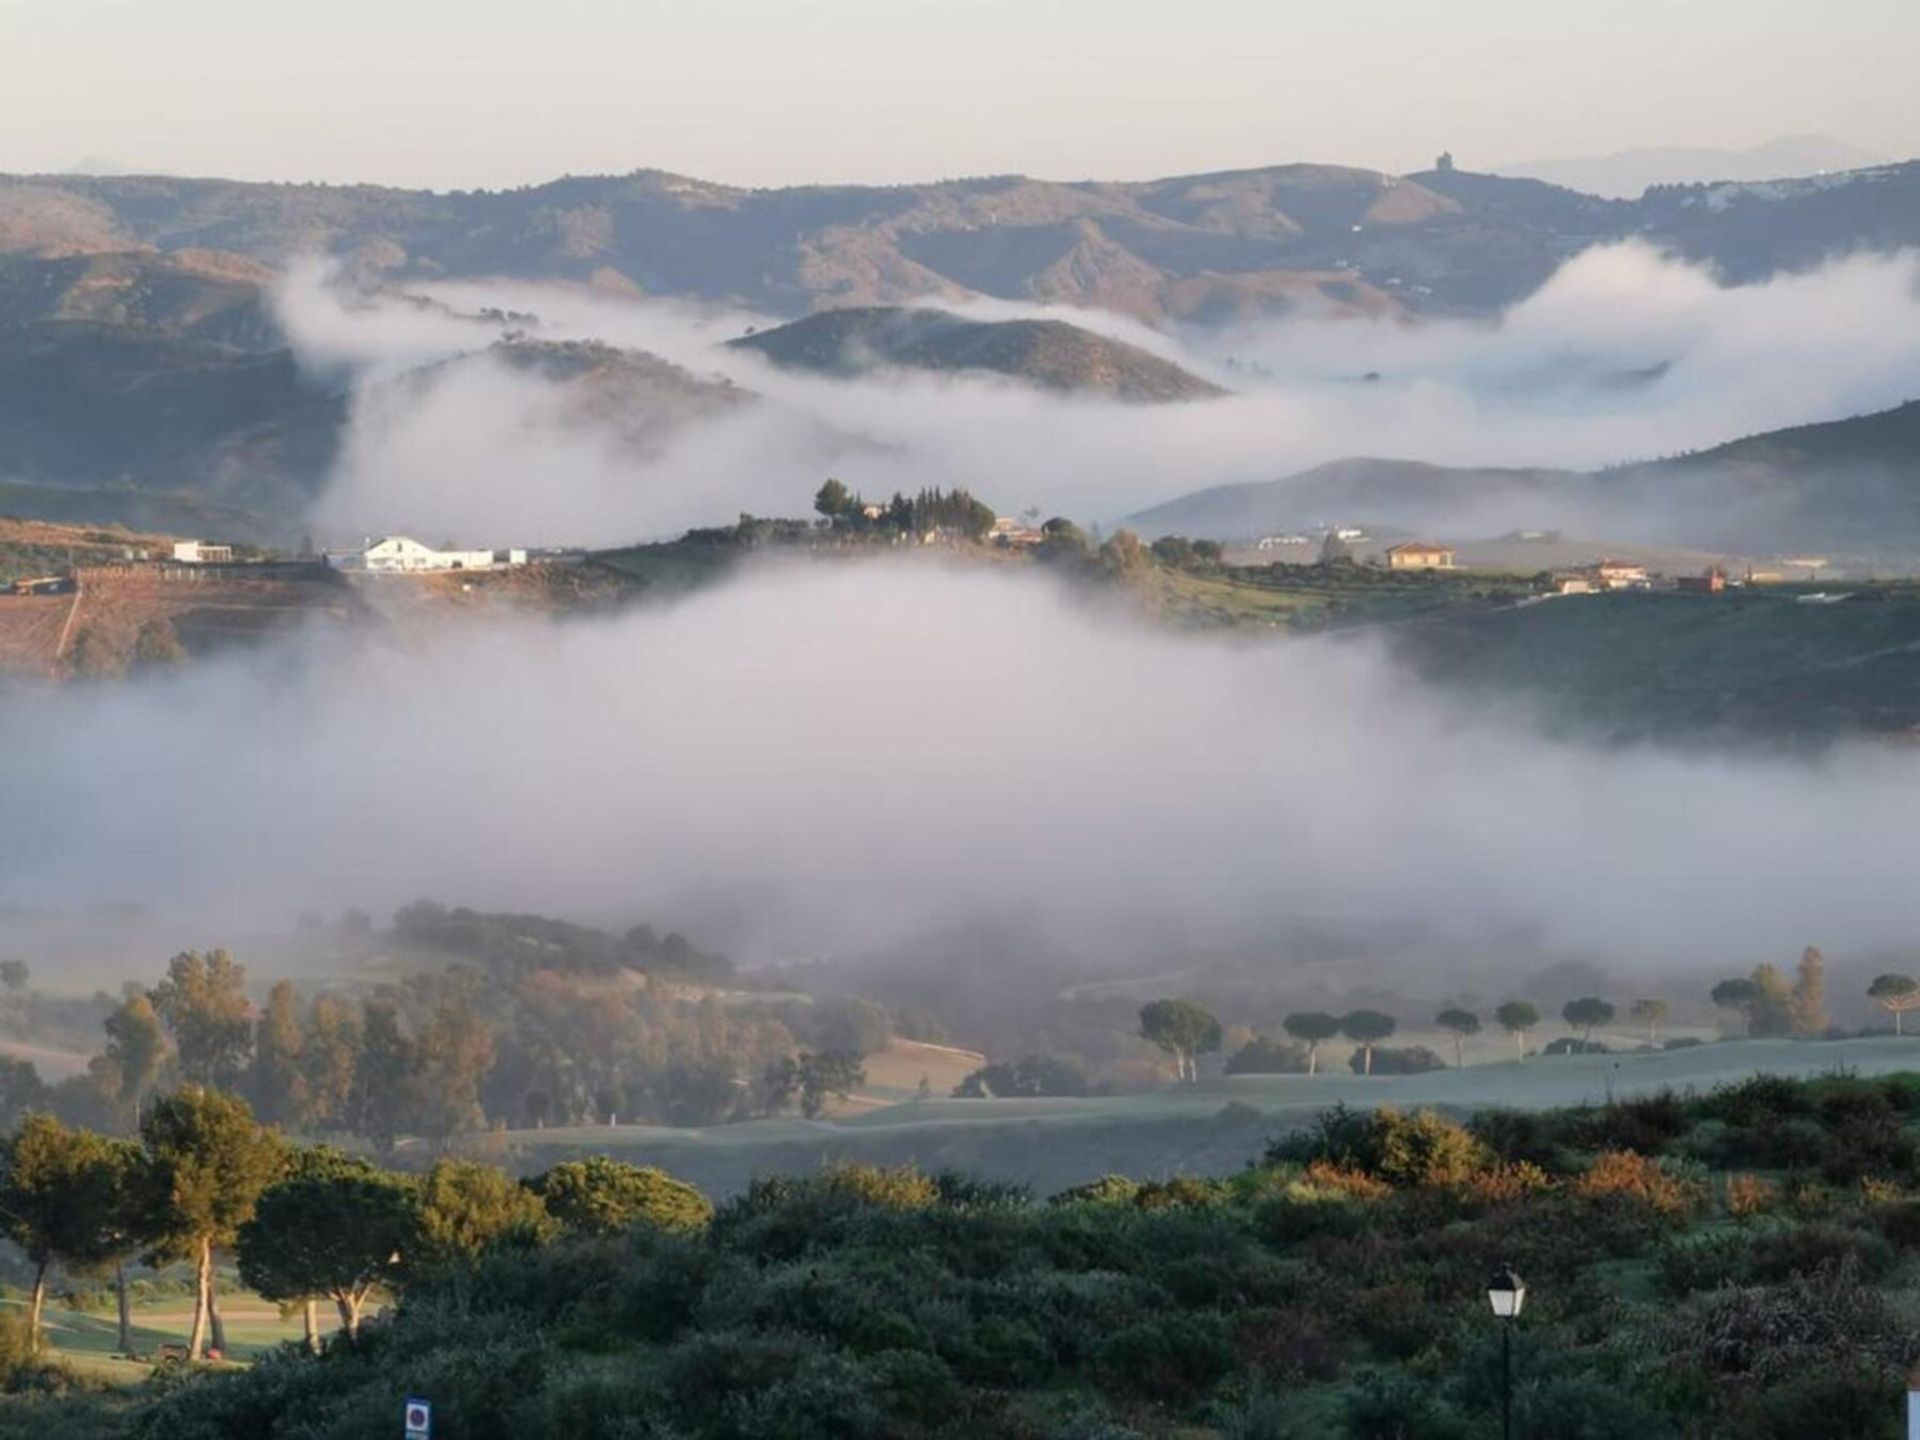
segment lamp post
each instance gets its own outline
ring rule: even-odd
[[[1500,1323],[1503,1340],[1502,1391],[1503,1440],[1512,1440],[1512,1352],[1511,1339],[1513,1324],[1522,1311],[1526,1295],[1525,1283],[1510,1265],[1503,1265],[1489,1280],[1487,1294],[1493,1312]]]

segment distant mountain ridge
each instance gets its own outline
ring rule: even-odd
[[[1920,399],[1881,412],[1753,435],[1692,454],[1594,471],[1443,466],[1410,461],[1359,457],[1332,462],[1280,480],[1210,487],[1136,513],[1122,523],[1149,537],[1176,533],[1231,542],[1333,522],[1360,521],[1458,538],[1525,527],[1556,528],[1619,540],[1762,553],[1800,547],[1848,546],[1867,551],[1920,548]]]
[[[979,296],[1105,308],[1154,322],[1210,323],[1303,308],[1366,313],[1491,313],[1528,295],[1569,256],[1592,244],[1638,235],[1741,281],[1856,249],[1920,243],[1920,161],[1844,177],[1824,176],[1820,188],[1745,194],[1675,186],[1629,201],[1600,198],[1535,181],[1441,168],[1402,177],[1342,166],[1299,164],[1135,182],[1056,182],[1012,176],[881,187],[818,186],[752,191],[649,170],[618,177],[574,177],[510,192],[435,193],[360,186],[279,185],[141,176],[0,176],[0,253],[52,258],[128,250],[219,250],[277,267],[302,254],[329,253],[360,281],[499,276],[569,281],[745,305],[788,317],[831,306],[888,305]]]
[[[976,320],[930,308],[856,307],[830,310],[729,342],[732,347],[757,352],[779,366],[835,375],[856,375],[887,366],[943,373],[986,372],[1000,375],[1055,392],[1098,395],[1129,402],[1167,402],[1208,398],[1226,393],[1223,389],[1146,350],[1063,321],[1051,319]]]
[[[1849,142],[1822,135],[1784,136],[1744,150],[1675,147],[1657,147],[1625,150],[1606,155],[1526,162],[1494,167],[1497,174],[1540,180],[1606,198],[1637,199],[1649,186],[1765,181],[1788,177],[1864,169],[1885,164],[1888,157]]]

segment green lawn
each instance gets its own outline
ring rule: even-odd
[[[151,1363],[129,1360],[118,1353],[117,1314],[111,1302],[102,1307],[76,1311],[50,1295],[43,1317],[46,1336],[56,1355],[77,1370],[109,1380],[133,1382],[147,1378]],[[231,1360],[247,1360],[284,1342],[301,1338],[303,1325],[297,1312],[283,1319],[277,1306],[248,1291],[225,1289],[220,1298]],[[192,1313],[191,1297],[179,1296],[138,1303],[133,1308],[135,1350],[151,1358],[165,1344],[185,1345],[190,1332]],[[23,1296],[0,1297],[0,1303],[24,1314],[26,1302]],[[319,1313],[323,1328],[333,1329],[332,1308],[323,1305]]]

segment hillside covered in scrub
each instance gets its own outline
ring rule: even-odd
[[[474,1440],[559,1437],[1195,1437],[1443,1440],[1498,1432],[1502,1334],[1488,1307],[1488,1277],[1510,1265],[1528,1287],[1513,1338],[1514,1434],[1540,1440],[1744,1435],[1763,1440],[1898,1436],[1906,1371],[1920,1354],[1910,1323],[1920,1239],[1920,1077],[1795,1082],[1760,1076],[1701,1097],[1674,1094],[1537,1114],[1330,1111],[1228,1178],[1103,1179],[1047,1199],[951,1174],[852,1166],[762,1180],[715,1212],[656,1173],[600,1164],[553,1172],[512,1193],[464,1161],[409,1180],[330,1160],[269,1185],[240,1234],[240,1273],[273,1280],[274,1226],[331,1185],[385,1215],[401,1247],[379,1272],[397,1306],[314,1356],[293,1345],[239,1373],[169,1371],[147,1386],[93,1392],[54,1364],[14,1360],[12,1396],[0,1403],[0,1435],[208,1440],[279,1434],[339,1440],[388,1434],[396,1396],[431,1398],[444,1433]]]

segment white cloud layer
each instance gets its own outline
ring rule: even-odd
[[[0,713],[0,905],[128,901],[207,914],[210,934],[314,905],[384,908],[422,894],[494,908],[655,919],[773,958],[883,943],[958,919],[1042,915],[1068,941],[1130,920],[1175,920],[1196,944],[1278,934],[1305,915],[1427,927],[1459,937],[1537,926],[1542,942],[1637,965],[1743,966],[1817,941],[1837,956],[1904,942],[1920,925],[1907,845],[1920,755],[1865,747],[1811,761],[1585,749],[1457,710],[1408,682],[1371,647],[1322,641],[1234,645],[1145,630],[1074,601],[1043,579],[881,562],[770,569],[689,599],[601,621],[461,627],[426,649],[375,641],[210,663],[172,680],[65,689]]]
[[[727,419],[688,424],[671,444],[641,456],[566,423],[546,381],[484,365],[467,365],[402,406],[382,387],[404,368],[487,345],[498,328],[391,301],[348,309],[308,271],[296,276],[281,306],[297,347],[315,364],[348,365],[364,378],[353,435],[317,518],[338,533],[409,528],[481,543],[609,543],[726,519],[738,511],[797,513],[829,472],[871,492],[963,483],[1005,512],[1029,507],[1107,521],[1190,490],[1226,482],[1271,479],[1355,453],[1462,464],[1589,467],[1701,448],[1748,433],[1884,408],[1920,394],[1920,298],[1913,255],[1856,257],[1752,287],[1720,287],[1708,274],[1631,243],[1585,252],[1499,322],[1418,324],[1305,318],[1174,340],[1112,316],[1051,312],[1149,346],[1239,390],[1228,400],[1172,406],[1133,406],[1051,396],[988,379],[890,376],[845,382],[778,372],[720,343],[766,317],[676,302],[622,301],[578,290],[467,282],[432,292],[461,311],[491,306],[538,312],[548,338],[592,338],[656,352],[701,375],[725,374],[766,401]],[[1035,311],[1003,302],[981,302],[984,317]]]

